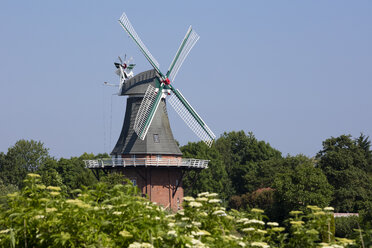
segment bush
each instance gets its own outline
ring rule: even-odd
[[[305,215],[300,211],[291,212],[292,217],[287,220],[288,226],[287,230],[275,222],[264,222],[265,217],[262,210],[254,208],[247,212],[231,211],[226,211],[216,193],[200,193],[197,198],[189,197],[184,197],[184,208],[176,213],[171,213],[144,198],[139,196],[138,188],[134,187],[130,184],[109,186],[105,183],[99,183],[90,188],[85,188],[73,191],[74,199],[68,199],[58,186],[46,186],[41,183],[40,176],[36,174],[29,174],[25,181],[25,187],[20,191],[7,195],[8,205],[1,205],[0,220],[0,247],[162,247],[294,247],[317,247],[324,245],[338,244],[338,247],[346,247],[353,241],[349,240],[336,238],[336,242],[322,243],[321,231],[329,224],[329,218],[333,213],[327,209],[322,209],[310,206],[311,212]]]
[[[348,217],[341,217],[335,218],[335,224],[336,232],[335,230],[336,235],[340,237],[351,238],[355,238],[356,232],[353,230],[358,229],[358,222],[359,220],[357,216],[350,216]]]

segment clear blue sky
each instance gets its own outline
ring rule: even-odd
[[[372,137],[372,1],[131,1],[0,1],[0,151],[4,152],[19,139],[33,139],[43,141],[53,157],[79,156],[84,152],[110,152],[117,140],[123,122],[126,98],[112,95],[116,89],[102,86],[103,81],[115,83],[119,80],[114,73],[113,63],[119,55],[127,54],[135,58],[136,73],[152,68],[117,22],[124,10],[141,38],[160,63],[163,70],[167,69],[189,25],[192,25],[201,38],[187,58],[174,83],[218,136],[227,131],[237,130],[252,131],[258,139],[266,141],[284,154],[313,156],[320,150],[325,139],[343,134],[358,136],[360,132]],[[182,144],[198,140],[170,107],[170,119],[175,138]]]

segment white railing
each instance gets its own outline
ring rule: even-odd
[[[109,158],[105,159],[89,160],[84,160],[86,168],[94,168],[117,167],[132,167],[143,166],[147,167],[148,166],[157,167],[161,166],[162,167],[177,167],[200,168],[208,168],[208,164],[209,160],[191,159],[184,158],[176,159],[156,158],[152,159],[146,158]]]

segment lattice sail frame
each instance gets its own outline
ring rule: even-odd
[[[192,26],[190,26],[178,50],[168,70],[167,75],[167,76],[171,82],[173,82],[179,70],[186,58],[189,53],[200,37],[192,28]]]
[[[128,34],[135,42],[152,66],[160,73],[160,65],[147,48],[138,35],[133,27],[125,13],[123,13],[119,20],[120,25],[121,25]]]
[[[151,85],[149,85],[146,91],[137,114],[134,125],[134,130],[137,134],[140,139],[143,140],[145,138],[153,118],[154,118],[157,109],[160,103],[161,99],[162,91],[154,87]]]
[[[176,91],[182,96],[184,101],[188,104],[187,108],[184,103],[178,98],[176,94],[172,94],[168,101],[170,104],[178,114],[195,134],[210,147],[212,145],[213,141],[216,137],[215,135],[191,106],[183,96],[179,90]],[[188,108],[188,107],[192,109],[191,110],[195,113],[192,114]],[[199,119],[199,121],[193,116],[196,115]]]

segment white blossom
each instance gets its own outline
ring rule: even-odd
[[[222,210],[219,210],[215,211],[211,214],[221,216],[226,216],[226,213]]]
[[[189,206],[194,207],[202,207],[202,204],[198,202],[191,202],[190,201]]]
[[[278,226],[280,225],[276,222],[268,222],[267,225],[272,226]]]
[[[252,220],[249,220],[243,223],[246,224],[258,224],[262,225],[266,224],[262,221],[254,219],[250,219]]]
[[[185,201],[191,202],[195,200],[194,198],[190,196],[187,196],[182,199]]]
[[[169,231],[168,231],[167,235],[174,237],[177,237],[177,234],[175,230],[171,230]]]

